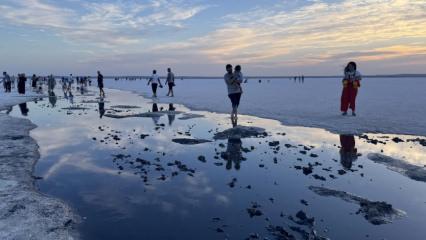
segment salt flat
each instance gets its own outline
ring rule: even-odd
[[[244,91],[240,108],[240,113],[279,120],[285,125],[323,128],[335,133],[348,133],[352,134],[369,133],[382,133],[416,135],[426,136],[426,95],[424,91],[426,87],[426,78],[366,78],[362,80],[357,101],[357,117],[344,117],[340,115],[341,78],[305,78],[304,84],[288,79],[276,79],[260,78],[258,79],[250,79],[243,86]],[[185,79],[176,81],[175,98],[164,97],[167,92],[166,88],[160,89],[158,101],[181,103],[195,110],[205,110],[224,113],[229,112],[231,107],[228,99],[225,85],[222,79]],[[146,85],[146,80],[125,81],[108,79],[105,87],[135,91],[141,93],[145,96],[151,96],[150,87]]]

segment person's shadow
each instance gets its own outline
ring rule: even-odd
[[[342,166],[346,169],[351,169],[353,162],[357,160],[358,156],[357,152],[357,148],[355,146],[356,144],[354,135],[340,135],[340,141],[341,145],[340,154],[340,162]]]

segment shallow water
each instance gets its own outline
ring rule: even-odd
[[[182,114],[165,114],[152,117],[110,118],[107,114],[134,114],[156,110],[152,100],[127,92],[109,89],[104,103],[99,104],[94,93],[75,94],[72,103],[61,95],[58,88],[56,102],[54,97],[14,107],[10,115],[22,117],[22,110],[38,127],[30,133],[37,141],[40,147],[41,158],[36,166],[35,175],[43,178],[36,183],[41,192],[63,199],[71,205],[84,220],[78,227],[84,239],[244,239],[248,238],[289,239],[271,230],[270,226],[280,226],[289,234],[298,239],[304,239],[315,231],[316,235],[336,239],[423,239],[426,232],[423,226],[426,219],[426,183],[408,178],[399,171],[393,171],[368,159],[366,154],[377,153],[403,160],[413,165],[423,167],[426,163],[426,148],[418,143],[406,141],[417,137],[379,134],[369,134],[365,137],[336,135],[320,129],[282,126],[278,121],[240,115],[239,125],[263,127],[269,136],[256,138],[213,140],[214,133],[233,127],[227,115],[205,112],[193,112],[181,105],[172,106],[179,112],[202,114],[203,118],[181,120]],[[357,212],[360,207],[356,204],[334,197],[320,196],[310,190],[308,186],[321,186],[350,193],[372,201],[384,201],[407,214],[387,224],[374,225]],[[184,145],[172,142],[173,138],[195,138],[213,141],[196,145]],[[316,221],[312,224],[302,223],[295,215],[301,210]],[[169,111],[169,104],[157,104],[158,110]],[[123,108],[117,105],[139,106],[139,108]],[[306,232],[301,234],[296,230],[295,225]],[[398,137],[405,142],[393,141],[393,137]],[[103,109],[106,115],[100,118]]]

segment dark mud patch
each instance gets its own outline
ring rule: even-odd
[[[111,106],[111,108],[127,109],[133,109],[142,108],[138,106],[124,105],[113,105],[115,106]]]
[[[236,126],[236,127],[225,130],[226,131],[219,132],[214,135],[214,139],[216,140],[233,139],[247,138],[266,137],[267,135],[264,128],[254,127],[240,126]]]
[[[87,110],[90,108],[85,107],[74,106],[70,107],[62,108],[64,110]]]
[[[181,118],[180,116],[178,119],[181,120],[188,120],[196,118],[204,118],[204,115],[196,114],[188,113],[184,113]]]
[[[374,225],[378,225],[392,223],[393,219],[398,219],[406,215],[404,211],[393,208],[392,205],[382,201],[371,201],[367,199],[348,193],[344,191],[335,190],[322,187],[310,186],[309,189],[317,194],[321,196],[328,197],[335,197],[347,202],[358,204],[361,208],[355,214],[362,214],[367,221]]]
[[[175,138],[177,139],[172,139],[173,142],[184,145],[193,145],[205,143],[211,142],[210,140],[202,139],[197,139],[181,138]]]
[[[108,101],[91,100],[82,100],[81,103],[90,104],[106,103],[110,102]]]
[[[109,113],[104,115],[106,117],[118,119],[127,118],[139,117],[144,118],[151,118],[160,117],[166,115],[176,115],[181,113],[182,112],[172,111],[162,111],[160,112],[151,112],[132,114],[123,114],[121,115],[117,114],[113,114]]]
[[[376,153],[371,153],[366,156],[371,160],[371,161],[385,165],[388,169],[399,173],[407,177],[416,181],[419,181],[426,182],[426,168],[422,167],[408,163],[402,160],[396,159],[391,157]]]

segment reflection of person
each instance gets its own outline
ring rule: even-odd
[[[341,109],[342,115],[347,115],[347,110],[350,108],[352,111],[352,115],[356,117],[355,110],[355,105],[359,86],[360,88],[361,74],[357,71],[357,67],[355,62],[349,62],[344,71],[344,77],[342,81],[343,85],[343,87],[341,99]]]
[[[57,100],[57,98],[53,90],[48,92],[49,97],[49,101],[52,106],[52,108],[55,107]]]
[[[169,125],[170,127],[173,123],[175,119],[175,114],[173,113],[171,114],[167,114],[168,118]],[[171,102],[169,105],[169,107],[168,111],[171,112],[175,111],[175,108]]]
[[[157,115],[153,115],[152,118],[153,120],[155,125],[159,125],[158,124],[160,118],[160,115],[156,116]],[[152,108],[152,112],[157,112],[159,111],[157,103],[153,103]]]
[[[105,104],[103,98],[100,98],[99,102],[98,103],[98,107],[100,118],[102,118],[105,113]]]
[[[340,135],[340,141],[341,145],[340,154],[341,160],[340,160],[343,167],[347,169],[351,169],[352,165],[352,164],[357,158],[357,148],[355,148],[356,142],[355,144],[355,139],[354,135]]]
[[[19,104],[19,106],[21,113],[23,116],[27,116],[29,111],[28,106],[27,108],[27,103],[23,103]]]
[[[226,169],[231,170],[234,163],[234,169],[239,170],[240,168],[240,164],[243,159],[242,152],[242,142],[240,138],[229,138],[228,140],[226,152],[222,153],[221,157],[227,161],[226,165]]]

